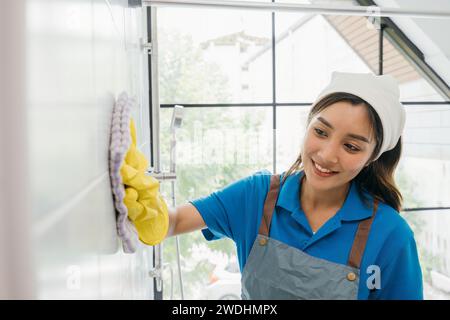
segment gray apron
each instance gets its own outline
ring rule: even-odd
[[[301,250],[269,237],[270,224],[277,200],[280,186],[280,175],[271,175],[270,189],[265,199],[263,216],[257,237],[253,245],[242,274],[242,299],[271,300],[310,299],[357,299],[360,274],[360,265],[373,219],[377,210],[378,202],[374,200],[374,209],[371,217],[359,223],[347,265],[335,263],[309,255]]]

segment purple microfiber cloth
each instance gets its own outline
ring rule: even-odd
[[[128,150],[131,144],[130,127],[131,111],[136,101],[129,97],[126,92],[122,92],[119,96],[114,106],[111,127],[111,136],[109,154],[109,161],[110,177],[116,215],[117,232],[122,242],[123,249],[125,253],[134,253],[137,248],[139,240],[138,233],[134,225],[128,218],[128,210],[123,201],[125,196],[125,189],[120,172],[120,169],[123,163]]]

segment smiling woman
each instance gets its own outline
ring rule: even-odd
[[[300,197],[301,204],[307,218],[314,232],[330,219],[343,204],[347,195],[351,181],[357,177],[363,170],[368,171],[373,170],[373,159],[380,149],[383,139],[383,134],[381,121],[375,110],[364,100],[352,94],[343,92],[329,94],[317,102],[310,111],[308,118],[308,124],[301,152],[296,161],[284,177],[283,183],[294,171],[304,170],[305,174],[301,182],[302,186]],[[401,195],[395,185],[383,185],[383,181],[394,178],[389,176],[382,178],[385,172],[376,172],[372,175],[379,180],[355,180],[359,194],[369,208],[371,203],[364,193],[369,192],[375,199],[382,201],[399,210],[401,202]],[[377,195],[377,190],[382,190],[391,197],[384,197],[382,193]],[[394,166],[398,163],[400,152],[397,156]],[[385,160],[384,156],[376,161],[380,162]],[[391,196],[398,195],[398,199]]]
[[[235,241],[242,275],[242,299],[423,299],[422,276],[414,235],[406,221],[399,215],[402,199],[393,176],[401,154],[401,140],[405,119],[404,110],[399,101],[398,86],[391,76],[376,76],[372,74],[352,74],[334,73],[330,85],[319,95],[308,116],[307,127],[300,154],[289,170],[281,175],[261,172],[245,178],[209,195],[192,201],[184,207],[177,207],[175,223],[177,232],[182,233],[206,226],[203,233],[207,241],[227,237]]]
[[[350,182],[354,179],[359,193],[366,205],[370,205],[363,191],[367,191],[375,198],[388,204],[399,212],[401,210],[402,196],[394,181],[394,172],[400,159],[402,143],[400,136],[394,147],[382,153],[381,148],[386,147],[382,122],[378,113],[368,102],[353,94],[345,92],[332,92],[322,97],[313,105],[308,116],[308,125],[301,152],[295,162],[286,173],[283,181],[294,172],[300,170],[305,169],[305,179],[309,178],[305,192],[310,188],[314,198],[312,208],[318,207],[314,204],[319,202],[322,206],[335,203],[344,198]],[[401,112],[399,122],[405,121]],[[402,128],[404,123],[397,126]],[[319,179],[329,177],[333,179]]]

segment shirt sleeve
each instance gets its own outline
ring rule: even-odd
[[[258,189],[262,189],[257,176],[262,172],[258,172],[253,175],[241,179],[231,184],[220,190],[214,192],[207,196],[194,200],[189,202],[194,205],[201,215],[206,224],[207,228],[202,230],[203,235],[208,241],[220,239],[224,237],[228,237],[236,242],[244,235],[247,222],[252,220],[252,213],[250,202],[257,202]]]
[[[372,295],[371,299],[396,300],[423,300],[423,289],[422,274],[418,256],[417,247],[412,230],[407,226],[403,232],[397,230],[395,239],[391,238],[389,242],[394,241],[402,244],[394,247],[395,249],[391,251],[384,261],[386,262],[381,268],[381,286],[380,290],[375,290]],[[399,235],[403,235],[403,242],[398,237]]]

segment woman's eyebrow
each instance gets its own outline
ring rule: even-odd
[[[367,143],[370,143],[368,139],[363,136],[351,133],[350,132],[347,136],[355,139],[360,140]],[[321,121],[324,125],[332,129],[334,129],[334,127],[326,120],[322,117],[318,117],[317,120]]]

